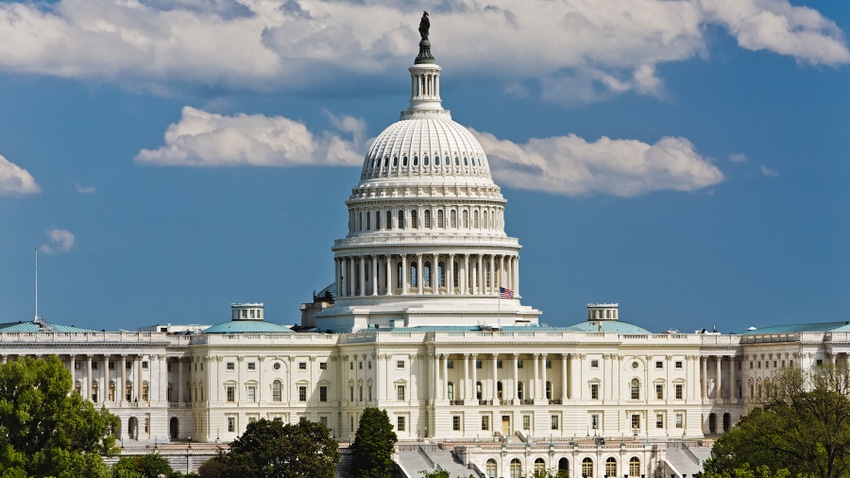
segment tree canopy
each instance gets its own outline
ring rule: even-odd
[[[850,377],[846,369],[823,365],[807,373],[797,368],[786,369],[775,375],[767,389],[765,402],[742,418],[738,424],[715,442],[711,457],[705,464],[705,477],[729,477],[733,478],[766,477],[844,478],[850,475],[850,396]]]
[[[108,467],[103,463],[102,456],[117,455],[114,432],[120,426],[117,417],[104,410],[97,411],[91,402],[85,400],[77,393],[72,393],[72,376],[55,354],[46,358],[23,357],[0,365],[0,471],[0,478],[13,478],[35,476],[43,477],[74,478],[82,476],[100,478],[109,476]]]
[[[358,429],[352,447],[351,474],[359,478],[390,478],[393,473],[395,466],[392,456],[397,437],[386,411],[371,407],[366,407],[361,416]]]
[[[262,419],[248,424],[245,432],[231,444],[229,453],[222,453],[203,466],[199,472],[200,476],[209,478],[332,478],[339,458],[338,443],[330,437],[330,430],[322,424],[303,420],[294,425]]]
[[[157,478],[162,475],[168,478],[181,478],[185,476],[181,473],[174,470],[167,459],[156,453],[150,453],[145,455],[129,457],[125,456],[120,458],[112,467],[112,478]]]

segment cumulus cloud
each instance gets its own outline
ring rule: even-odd
[[[75,238],[74,234],[67,230],[63,229],[54,228],[46,232],[50,243],[40,245],[39,249],[42,253],[51,254],[63,253],[72,250],[75,244]]]
[[[592,143],[574,135],[532,139],[523,144],[498,139],[492,134],[472,131],[487,152],[492,173],[496,181],[503,185],[523,189],[537,190],[567,196],[577,196],[599,193],[628,198],[658,190],[693,191],[716,185],[724,179],[723,173],[708,160],[699,155],[691,142],[684,138],[666,137],[651,145],[637,140],[612,139],[603,137]]]
[[[760,168],[761,173],[765,176],[770,178],[774,178],[779,177],[779,173],[776,171],[764,165],[761,165]]]
[[[80,184],[75,181],[74,183],[76,191],[81,194],[92,194],[96,192],[96,188],[93,186],[84,186]]]
[[[31,174],[26,170],[7,160],[4,156],[0,155],[0,195],[20,196],[38,193],[41,190]]]
[[[203,87],[276,91],[332,86],[378,76],[415,55],[419,7],[399,0],[344,2],[328,0],[212,1],[184,0],[61,0],[54,2],[0,2],[0,71],[41,74],[114,83],[123,87],[167,91],[174,88]],[[432,10],[432,40],[436,57],[456,75],[499,82],[510,88],[525,81],[539,82],[544,95],[553,99],[593,99],[626,92],[658,95],[664,86],[655,66],[663,63],[688,59],[706,53],[705,25],[722,24],[743,48],[776,52],[804,63],[833,65],[850,62],[850,55],[838,26],[811,8],[793,6],[786,0],[637,0],[606,3],[604,7],[585,0],[506,0],[484,3],[473,0],[455,0]]]
[[[187,106],[182,109],[181,120],[169,126],[165,134],[165,145],[155,150],[142,149],[135,158],[136,163],[175,166],[199,166],[214,167],[251,165],[256,166],[341,165],[353,166],[362,164],[362,143],[365,126],[362,120],[343,115],[337,116],[328,113],[332,124],[341,131],[352,135],[353,139],[349,140],[336,133],[325,131],[317,135],[312,133],[303,123],[280,116],[238,114],[234,116],[227,116],[211,113]]]

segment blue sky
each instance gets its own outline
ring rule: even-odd
[[[226,0],[62,0],[55,2],[0,2],[0,321],[30,320],[34,314],[34,250],[39,249],[39,314],[52,322],[98,329],[131,329],[155,323],[217,323],[228,319],[230,302],[264,301],[270,321],[296,323],[300,303],[333,280],[332,240],[345,236],[347,196],[358,181],[360,162],[371,140],[408,105],[409,67],[417,53],[417,24],[423,8],[430,12],[432,51],[442,67],[442,101],[455,120],[473,129],[488,154],[493,174],[507,200],[506,229],[521,242],[521,292],[524,303],[541,309],[541,321],[554,326],[583,321],[588,302],[619,302],[622,318],[654,330],[716,328],[724,333],[780,323],[850,320],[850,97],[850,3],[830,1],[710,0],[588,2],[580,0],[377,2]]]

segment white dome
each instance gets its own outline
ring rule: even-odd
[[[365,180],[376,179],[414,177],[433,177],[443,179],[447,177],[469,177],[482,178],[491,181],[490,173],[486,155],[478,142],[466,128],[450,119],[447,114],[442,118],[428,118],[416,117],[399,121],[386,128],[375,140],[365,158],[361,179]]]

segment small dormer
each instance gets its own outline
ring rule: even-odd
[[[263,313],[264,303],[231,303],[232,316],[232,320],[263,320]]]

